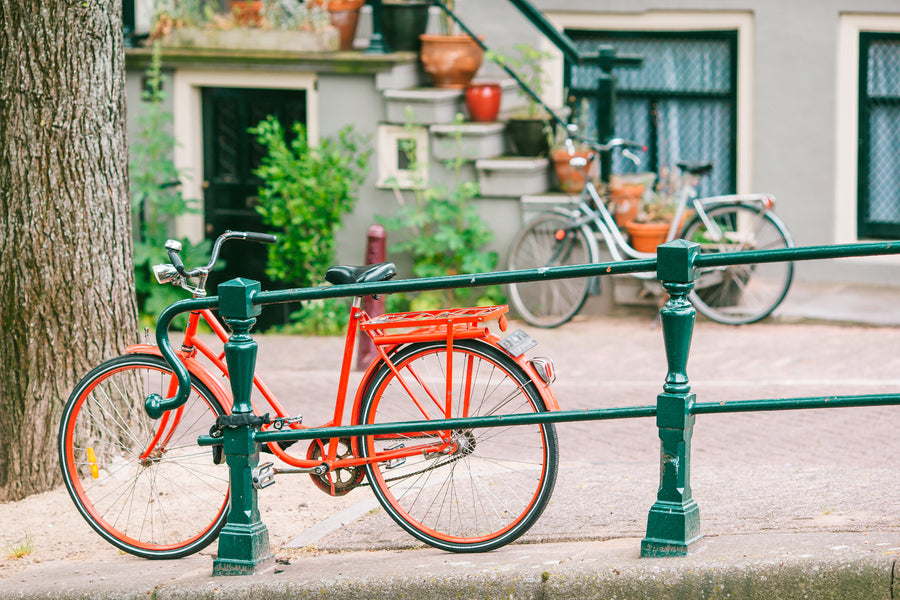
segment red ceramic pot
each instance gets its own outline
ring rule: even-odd
[[[502,95],[502,89],[498,83],[471,83],[466,87],[465,98],[466,106],[471,120],[477,122],[491,122],[496,121],[499,112]]]

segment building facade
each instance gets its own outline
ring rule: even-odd
[[[655,169],[678,160],[711,160],[717,165],[703,192],[769,192],[777,198],[776,209],[799,246],[900,238],[900,37],[900,6],[890,0],[717,0],[542,0],[533,2],[556,28],[565,32],[583,53],[611,44],[618,52],[643,56],[641,68],[617,67],[616,134],[648,145],[647,164]],[[193,237],[213,236],[224,228],[252,224],[253,178],[249,175],[255,156],[242,132],[270,112],[306,123],[312,138],[333,134],[349,122],[373,140],[372,170],[340,235],[339,261],[360,262],[364,256],[365,232],[378,215],[392,214],[398,204],[389,182],[403,178],[397,143],[406,136],[418,136],[417,151],[434,166],[428,176],[441,182],[451,175],[440,167],[443,128],[429,117],[416,117],[410,124],[396,103],[423,103],[438,111],[443,102],[460,109],[461,93],[428,93],[415,54],[370,55],[359,52],[270,54],[233,50],[218,54],[171,47],[164,54],[178,145],[174,159],[191,177],[183,182],[185,196],[200,199],[204,210],[179,222],[179,233]],[[578,94],[593,102],[590,91],[597,72],[567,64],[561,53],[507,0],[456,0],[462,20],[492,48],[506,52],[522,41],[547,51],[545,100],[553,107]],[[873,257],[797,265],[797,278],[900,285],[900,257]],[[495,230],[494,248],[503,262],[506,248],[528,211],[522,194],[485,194],[478,206]],[[129,102],[137,102],[147,51],[129,50]],[[357,50],[367,47],[372,13],[364,9],[356,39]],[[486,61],[477,78],[503,78],[498,66]],[[481,177],[474,159],[465,172],[471,179]],[[515,90],[506,85],[504,100],[515,105]],[[437,28],[433,7],[430,28]]]

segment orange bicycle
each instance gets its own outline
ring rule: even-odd
[[[102,537],[122,550],[146,558],[178,558],[197,551],[214,541],[225,524],[229,505],[228,473],[221,446],[200,447],[197,437],[216,432],[216,418],[230,412],[232,399],[224,353],[211,348],[197,334],[200,321],[207,323],[220,342],[228,340],[227,330],[211,310],[191,311],[177,355],[190,373],[191,391],[187,404],[154,420],[145,413],[144,400],[151,393],[173,397],[179,381],[155,345],[141,343],[90,371],[75,387],[65,406],[57,442],[65,486],[81,514]],[[538,519],[553,492],[558,466],[558,437],[552,424],[428,431],[313,440],[304,450],[291,442],[270,443],[265,447],[288,466],[275,470],[270,462],[259,467],[254,477],[262,488],[278,473],[308,473],[318,488],[331,495],[344,495],[360,485],[369,485],[388,514],[412,536],[434,547],[457,552],[488,551],[517,539]],[[532,341],[524,332],[513,332],[504,342],[485,325],[493,320],[501,331],[506,330],[506,305],[368,316],[357,296],[351,305],[333,419],[319,427],[340,427],[346,403],[353,351],[358,331],[370,337],[379,353],[354,394],[349,424],[368,424],[540,412],[560,409],[549,386],[555,375],[550,359],[524,356]],[[215,241],[208,265],[187,271],[179,258],[180,244],[170,240],[166,246],[171,263],[153,267],[159,283],[179,286],[198,297],[206,296],[205,284],[223,243],[231,238],[274,243],[273,235],[228,231]],[[253,411],[271,415],[263,430],[306,427],[300,417],[289,416],[266,384],[254,375]],[[383,281],[395,276],[394,264],[386,263],[363,267],[333,266],[325,280],[337,285]]]

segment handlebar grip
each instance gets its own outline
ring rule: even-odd
[[[167,254],[171,263],[179,274],[187,278],[189,275],[186,270],[183,263],[177,250],[173,250],[169,249],[171,250],[167,250]]]
[[[277,242],[277,237],[273,235],[255,232],[246,232],[245,240],[252,241],[262,243],[273,244]]]

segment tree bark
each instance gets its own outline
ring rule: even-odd
[[[136,338],[136,309],[134,293],[125,124],[125,73],[120,0],[0,0],[0,279],[0,501],[14,500],[52,487],[61,481],[56,446],[60,412],[74,383],[100,361],[121,353]]]

